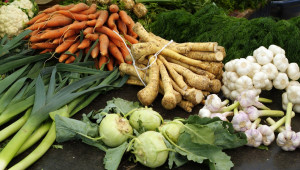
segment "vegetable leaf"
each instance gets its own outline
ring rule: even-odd
[[[191,138],[192,142],[202,144],[213,144],[215,140],[214,135],[214,131],[210,128],[206,126],[195,124],[185,124],[184,128],[185,132],[189,133],[191,136]]]
[[[108,101],[107,102],[107,106],[100,112],[110,113],[108,112],[119,113],[117,114],[122,113],[120,114],[124,115],[132,110],[136,108],[139,108],[140,106],[139,102],[135,102],[129,101],[119,98],[113,98],[112,100]]]
[[[177,146],[176,151],[182,155],[187,156],[187,159],[190,160],[200,163],[201,163],[208,158],[211,163],[212,161],[211,166],[214,166],[214,169],[219,170],[229,169],[233,167],[233,163],[230,161],[230,157],[223,152],[222,153],[222,148],[218,147],[214,145],[204,144],[200,144],[191,142],[192,140],[191,135],[185,132],[179,136],[178,142],[179,148]]]
[[[110,170],[117,170],[118,167],[125,152],[127,147],[128,147],[128,142],[124,142],[123,144],[117,147],[108,149],[106,152],[103,163],[105,164],[105,169]]]

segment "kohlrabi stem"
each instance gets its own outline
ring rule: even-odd
[[[252,122],[251,129],[256,129],[256,128],[259,124],[261,122],[261,118],[257,118],[253,123]]]
[[[126,151],[127,152],[129,152],[130,151],[135,140],[137,140],[137,138],[135,136],[129,143],[127,148]]]
[[[286,114],[285,129],[289,131],[291,130],[291,125],[292,111],[292,109],[293,105],[290,101],[287,106]]]
[[[22,153],[39,141],[48,131],[50,129],[52,122],[53,121],[49,121],[41,125],[40,126],[40,127],[33,132],[33,133],[26,141],[21,147],[18,151],[15,156],[16,156]]]
[[[164,130],[163,132],[162,132],[164,137],[173,145],[183,151],[187,153],[189,153],[189,151],[188,151],[183,148],[182,148],[172,141],[166,133]]]
[[[234,115],[237,115],[238,113],[239,112],[237,107],[233,109],[234,111]]]
[[[276,124],[271,125],[270,128],[274,131],[284,124],[286,120],[286,116],[283,117],[279,120],[276,122],[274,123]],[[292,111],[291,116],[294,117],[295,115],[294,111],[293,113]]]
[[[280,117],[284,116],[284,112],[280,110],[260,110],[258,112],[260,117],[261,116],[265,116],[276,117]]]
[[[33,151],[27,156],[22,160],[9,169],[10,170],[14,170],[25,169],[27,168],[35,162],[42,156],[43,156],[55,141],[56,137],[55,127],[55,123],[53,122],[47,134],[40,144],[40,145],[37,146],[34,151]]]
[[[259,102],[266,103],[272,103],[272,100],[271,99],[263,98],[260,97],[258,100]]]
[[[125,118],[131,115],[134,111],[138,110],[138,108],[134,108],[136,109],[133,109],[126,114],[124,115],[124,119]]]
[[[271,118],[269,117],[265,120],[267,121],[269,125],[274,125],[276,122]],[[280,126],[282,127],[280,127],[276,130],[279,132],[283,132],[285,130],[284,127]]]
[[[240,102],[236,101],[234,103],[226,107],[222,108],[221,112],[226,112],[234,110],[235,107],[236,109],[239,105],[239,103]]]
[[[28,119],[30,115],[32,108],[31,108],[29,109],[28,109],[22,117],[13,123],[6,127],[0,131],[0,142],[4,141],[6,139],[10,136],[18,131],[25,123]]]

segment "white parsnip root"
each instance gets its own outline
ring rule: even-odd
[[[146,31],[140,23],[136,23],[132,29],[139,35],[139,43],[133,44],[131,47],[131,53],[136,64],[150,65],[147,71],[136,70],[134,66],[132,65],[122,63],[119,68],[121,73],[130,75],[127,84],[142,86],[145,86],[141,81],[141,79],[148,85],[138,92],[137,96],[142,104],[148,106],[153,102],[157,95],[157,93],[161,93],[163,96],[161,103],[164,108],[169,110],[178,106],[190,113],[195,105],[204,103],[204,98],[211,93],[218,93],[221,88],[221,84],[220,80],[222,76],[224,66],[222,62],[226,55],[225,48],[220,46],[215,42],[191,42],[181,43],[171,42]],[[128,57],[126,60],[130,61],[133,59]]]

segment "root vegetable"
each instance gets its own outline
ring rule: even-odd
[[[99,16],[96,23],[95,28],[101,28],[99,27],[103,26],[103,24],[107,21],[108,17],[108,11],[104,10],[100,10]]]
[[[117,13],[112,13],[109,17],[107,23],[108,27],[113,30],[117,32],[118,34],[119,32],[115,23],[115,21],[119,19],[119,14]]]
[[[187,53],[187,57],[194,59],[208,61],[223,61],[224,57],[222,52],[218,52],[220,51],[213,53],[215,52],[207,52],[195,51],[191,51]]]
[[[179,103],[177,104],[183,109],[188,112],[191,112],[194,106],[191,102],[183,100]]]
[[[134,5],[133,10],[134,14],[139,18],[141,18],[145,16],[146,16],[146,15],[148,11],[144,4],[140,3],[138,3]]]
[[[61,14],[71,19],[73,19],[77,21],[84,21],[88,20],[88,15],[76,13],[73,13],[67,10],[59,10],[61,11],[57,11],[57,13]]]
[[[57,53],[61,53],[65,51],[70,47],[71,47],[72,43],[73,45],[77,38],[77,36],[73,36],[68,38],[63,42],[63,43],[56,48],[55,52]]]
[[[78,12],[83,11],[89,9],[89,6],[84,3],[79,3],[73,6],[73,7],[68,10],[71,12]]]
[[[128,10],[132,10],[135,4],[134,0],[120,0],[120,3],[123,4],[124,4],[124,8]]]
[[[118,5],[114,4],[111,4],[109,7],[109,11],[112,13],[116,13],[120,10],[119,9]]]
[[[215,42],[205,42],[201,43],[182,43],[182,45],[187,44],[187,46],[191,48],[192,51],[200,51],[215,52],[217,51],[218,44]]]
[[[80,14],[86,14],[84,15],[94,14],[97,10],[97,5],[93,3],[94,4],[91,4],[89,8],[85,10],[80,12]]]

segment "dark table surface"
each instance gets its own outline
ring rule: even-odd
[[[84,170],[105,169],[102,163],[105,153],[98,149],[80,142],[81,141],[68,141],[70,142],[60,143],[63,147],[63,149],[56,149],[52,148],[39,160],[28,169],[35,170]],[[289,170],[300,169],[300,148],[292,152],[286,152],[281,150],[274,141],[268,150],[261,150],[247,146],[225,151],[229,155],[231,156],[231,159],[234,164],[234,170],[257,170],[261,169],[266,170],[282,170],[280,169]],[[106,101],[110,100],[114,97],[119,97],[127,100],[136,101],[138,100],[136,94],[141,87],[127,85],[117,90],[111,91],[96,98],[94,102],[75,116],[76,119],[81,119],[82,113],[87,113],[93,110],[97,110],[105,107]],[[165,119],[171,119],[174,117],[187,117],[191,114],[198,114],[199,109],[203,106],[199,105],[194,108],[192,113],[188,113],[177,107],[176,109],[170,111],[166,110],[162,107],[160,102],[162,97],[160,94],[152,105],[153,109],[161,113]],[[269,92],[264,92],[261,96],[273,99],[273,103],[267,105],[273,109],[281,109],[281,91],[273,90]],[[128,161],[128,155],[125,155],[118,169],[132,169],[136,170],[145,169],[150,169],[138,164]],[[172,169],[186,170],[189,169],[208,169],[208,167],[195,163],[191,162],[181,167]],[[292,120],[292,127],[296,132],[300,131],[300,114],[297,114]],[[29,153],[29,150],[14,160],[11,165],[15,163],[27,154]],[[168,169],[167,163],[161,167],[156,169]]]

